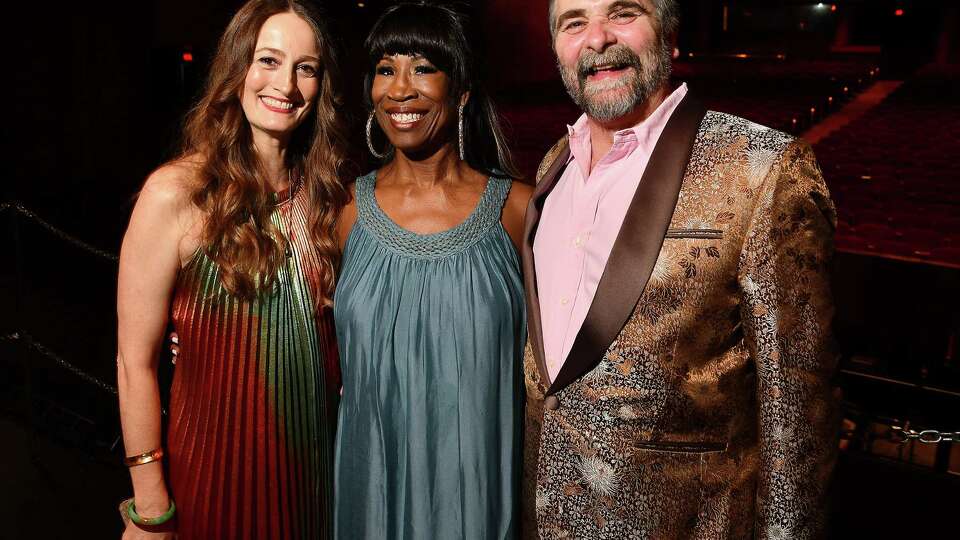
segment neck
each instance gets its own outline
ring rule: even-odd
[[[602,121],[588,116],[587,124],[590,131],[593,160],[594,163],[604,156],[612,146],[615,132],[629,128],[638,124],[650,117],[671,93],[668,85],[663,85],[649,96],[649,98],[639,104],[629,114],[607,121]]]
[[[387,177],[395,182],[415,184],[425,187],[433,186],[445,183],[458,182],[464,178],[469,168],[467,164],[459,159],[458,150],[452,143],[447,143],[429,155],[421,156],[414,153],[408,153],[396,149],[394,159],[382,168],[380,177]]]
[[[253,146],[263,170],[267,177],[266,182],[271,191],[281,191],[289,187],[289,180],[288,165],[286,160],[287,140],[283,140],[255,130],[253,140]]]

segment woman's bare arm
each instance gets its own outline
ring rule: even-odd
[[[189,168],[181,165],[167,165],[153,173],[146,182],[134,209],[121,249],[118,285],[118,386],[125,455],[138,455],[161,447],[161,417],[160,396],[157,378],[157,357],[166,327],[170,302],[176,277],[181,264],[184,240],[192,229],[197,213],[189,202],[188,189]],[[169,508],[169,499],[160,462],[154,462],[130,469],[138,513],[146,518],[161,515]]]
[[[523,240],[522,237],[524,229],[526,209],[533,192],[532,187],[519,181],[514,181],[502,212],[501,222],[514,244],[518,251],[521,249]]]

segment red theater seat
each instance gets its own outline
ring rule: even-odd
[[[960,165],[954,156],[960,154],[960,108],[953,97],[960,94],[960,78],[954,75],[926,71],[907,81],[884,102],[859,119],[823,140],[815,149],[841,215],[845,215],[849,225],[837,228],[837,248],[858,251],[868,251],[892,257],[917,258],[950,265],[960,265],[960,251],[955,243],[960,237]]]

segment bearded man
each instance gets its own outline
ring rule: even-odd
[[[824,495],[834,460],[838,423],[830,381],[836,364],[831,345],[832,302],[827,278],[836,215],[810,146],[788,135],[727,114],[706,110],[685,84],[673,89],[669,83],[678,20],[676,0],[551,0],[549,17],[554,49],[565,86],[584,114],[544,158],[528,211],[523,252],[530,334],[524,362],[527,397],[524,478],[524,533],[526,537],[639,539],[810,538],[822,535]]]

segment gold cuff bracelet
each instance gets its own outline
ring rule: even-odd
[[[128,467],[132,467],[142,465],[160,460],[164,454],[162,448],[158,448],[149,452],[133,456],[125,457],[124,464]]]

